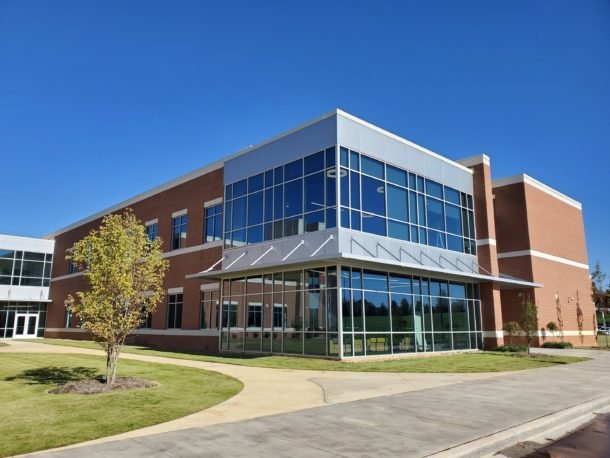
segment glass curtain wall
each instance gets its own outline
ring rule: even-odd
[[[336,227],[337,212],[336,207],[336,148],[333,146],[326,149],[225,186],[225,247],[237,247]]]
[[[337,293],[337,269],[333,267],[321,267],[310,269],[271,273],[228,280],[223,281],[221,305],[221,350],[253,352],[299,354],[323,356],[339,356]]]
[[[404,275],[346,267],[341,268],[341,312],[344,352],[344,357],[357,356],[474,349],[482,348],[480,301],[476,284],[452,282],[424,277]]]
[[[341,193],[340,225],[345,228],[469,254],[476,254],[473,201],[472,196],[395,166],[385,163],[344,147],[340,147],[340,187]]]
[[[50,254],[9,250],[0,249],[0,285],[7,285],[34,286],[43,286],[48,287],[50,284],[52,260],[52,255]]]

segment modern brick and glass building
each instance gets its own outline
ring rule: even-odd
[[[563,326],[562,337],[577,344],[595,345],[595,315],[591,297],[581,204],[524,174],[492,182],[489,157],[482,155],[455,162],[337,109],[297,128],[134,197],[49,235],[55,243],[51,302],[48,307],[45,337],[87,338],[63,306],[67,294],[86,287],[82,272],[74,271],[65,259],[66,250],[97,226],[105,214],[131,208],[148,228],[149,238],[161,237],[170,268],[165,280],[166,299],[133,337],[135,343],[207,351],[261,352],[336,357],[340,358],[490,348],[503,343],[503,322],[519,321],[524,302],[530,300],[538,304],[541,329],[551,320]],[[541,330],[537,340],[560,339]]]

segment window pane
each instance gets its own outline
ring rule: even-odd
[[[359,211],[353,210],[349,213],[351,213],[351,229],[356,230],[360,231],[361,229],[361,214]]]
[[[283,218],[283,185],[273,187],[274,191],[274,215],[273,219],[277,220]]]
[[[463,240],[461,237],[452,235],[448,234],[450,235],[447,235],[447,249],[458,252],[463,252]]]
[[[426,180],[426,194],[442,199],[443,197],[443,190],[442,185],[434,181],[427,179]]]
[[[388,184],[387,188],[388,196],[387,194],[388,217],[400,220],[401,221],[408,221],[407,190]]]
[[[445,237],[445,233],[437,231],[431,230],[427,230],[428,241],[428,245],[438,248],[446,248]]]
[[[309,174],[315,172],[324,168],[325,160],[324,151],[320,151],[320,152],[313,154],[304,158],[304,164],[305,174]]]
[[[292,216],[300,214],[303,212],[303,186],[302,179],[297,179],[299,180],[292,181],[285,184],[285,216]]]
[[[264,173],[265,179],[264,177],[265,184],[265,188],[269,188],[269,187],[273,186],[273,170],[269,170]]]
[[[406,275],[390,274],[389,281],[390,291],[394,293],[407,294],[411,294],[412,290],[411,285],[411,277]]]
[[[357,152],[353,151],[350,151],[350,168],[353,170],[359,171],[360,169],[360,156]]]
[[[250,193],[258,191],[263,189],[264,183],[264,176],[261,172],[261,174],[255,175],[248,178],[248,192]]]
[[[303,162],[301,158],[297,160],[292,162],[285,165],[285,182],[302,176],[303,170]]]
[[[341,227],[348,228],[350,228],[349,214],[349,210],[347,208],[341,207],[340,214],[341,212],[340,219],[341,223]]]
[[[353,297],[353,325],[354,331],[360,331],[360,332],[364,331],[363,310],[362,292],[358,290],[354,290],[352,293]]]
[[[351,184],[350,193],[350,202],[351,208],[356,209],[360,209],[360,175],[354,172],[350,172],[350,186]]]
[[[303,234],[304,232],[304,221],[302,217],[294,217],[292,218],[288,218],[284,219],[284,236],[286,237]]]
[[[386,236],[386,222],[385,218],[378,217],[376,216],[363,213],[362,216],[362,230],[365,232],[382,236]]]
[[[324,210],[313,212],[305,215],[305,232],[313,232],[325,229],[324,220]]]
[[[347,170],[341,168],[340,173],[340,185],[341,201],[341,205],[348,206],[349,204],[349,176]]]
[[[361,158],[361,169],[363,173],[382,179],[385,177],[384,170],[384,164],[379,161],[363,155]]]
[[[244,179],[233,184],[233,198],[235,198],[243,196],[247,193],[247,180]]]
[[[392,238],[400,239],[406,241],[410,241],[409,226],[404,223],[400,223],[392,220],[388,220],[388,236]]]
[[[320,210],[324,208],[324,171],[307,176],[305,179],[305,212],[316,210]]]
[[[263,219],[263,192],[257,192],[248,196],[248,226],[254,225],[262,223]]]
[[[447,232],[454,233],[452,234],[462,235],[461,212],[460,208],[456,206],[449,204],[445,204],[446,218],[446,222]]]
[[[266,188],[264,194],[264,222],[268,222],[273,220],[273,188]]]
[[[248,243],[252,244],[255,243],[259,243],[263,241],[263,228],[262,224],[257,226],[250,227],[249,226],[247,235],[248,241]]]
[[[232,189],[233,189],[231,184],[225,186],[225,198],[226,200],[230,200],[233,198],[232,193]]]
[[[452,327],[453,331],[468,331],[468,320],[466,300],[462,299],[451,299]]]
[[[362,195],[367,197],[362,201],[362,210],[372,213],[375,213],[379,215],[385,216],[385,187],[384,182],[366,176],[362,176]]]
[[[336,156],[335,158],[336,151],[334,145],[333,147],[327,148],[325,152],[326,154],[326,167],[334,167],[336,163]]]
[[[326,207],[336,206],[336,198],[337,194],[335,173],[336,175],[336,169],[326,171]]]
[[[343,166],[348,167],[349,165],[349,151],[344,147],[340,147],[340,165]]]
[[[391,298],[392,316],[392,325],[393,331],[414,331],[414,317],[413,298],[411,295],[401,294],[392,294]]]
[[[281,167],[276,167],[274,170],[274,184],[277,185],[283,183],[284,179],[283,166],[279,166]]]
[[[328,229],[337,227],[336,226],[336,221],[337,211],[336,207],[325,210],[327,211],[326,212],[326,228]]]
[[[427,205],[427,226],[430,228],[439,230],[443,231],[445,227],[444,222],[444,216],[443,203],[436,199],[428,198],[426,199]]]
[[[388,291],[388,278],[385,273],[370,271],[363,271],[363,283],[364,289],[368,290],[383,291]],[[387,306],[387,300],[386,303]]]
[[[390,165],[386,165],[387,173],[387,181],[394,183],[400,186],[407,187],[408,183],[408,175],[406,171],[400,169]]]
[[[238,229],[242,228],[246,226],[246,197],[242,197],[233,201],[233,215],[232,219],[233,223],[232,229]]]
[[[375,332],[380,331],[385,332],[390,331],[389,306],[389,295],[386,293],[365,291],[364,296],[365,322],[366,332]]]
[[[460,204],[460,192],[452,188],[445,186],[444,188],[445,196],[445,200],[449,202],[453,203],[459,206]]]

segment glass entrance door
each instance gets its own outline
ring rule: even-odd
[[[13,334],[13,338],[29,338],[36,337],[38,326],[38,314],[22,313],[16,313],[15,316],[15,320]]]

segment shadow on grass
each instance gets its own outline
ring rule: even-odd
[[[5,378],[5,381],[12,381],[21,380],[25,381],[29,384],[57,384],[62,385],[70,382],[88,379],[93,379],[99,377],[96,370],[88,367],[61,367],[50,366],[26,370],[17,375]]]

